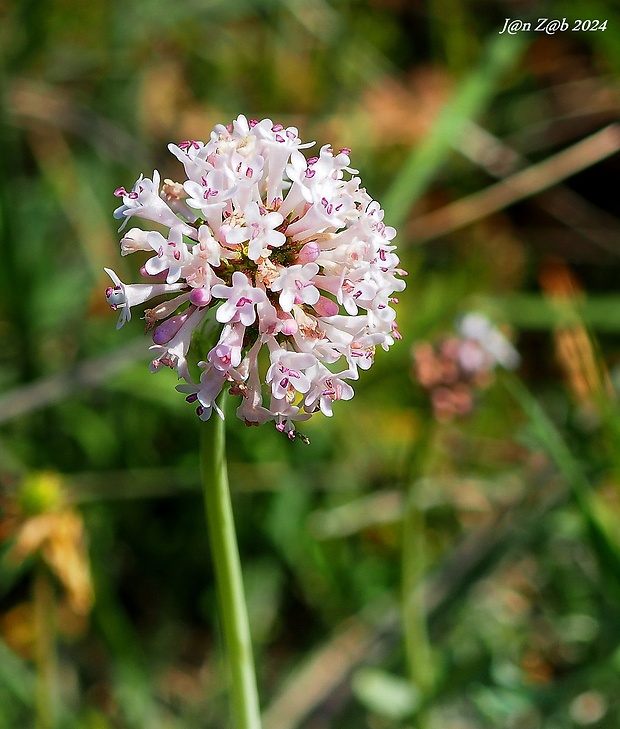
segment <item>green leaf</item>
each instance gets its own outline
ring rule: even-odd
[[[384,197],[385,219],[398,228],[406,220],[409,209],[423,194],[440,167],[452,152],[457,139],[463,132],[466,122],[479,117],[489,103],[506,73],[515,66],[525,47],[525,36],[496,35],[492,37],[485,48],[480,63],[460,85],[452,98],[443,109],[431,130],[420,145],[412,150]]]

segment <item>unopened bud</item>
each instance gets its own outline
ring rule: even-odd
[[[337,303],[326,297],[321,295],[318,301],[314,304],[314,308],[318,315],[324,317],[337,315],[339,311],[339,307]]]
[[[160,345],[167,344],[179,331],[194,309],[190,308],[184,312],[165,321],[154,329],[152,337],[155,344]]]
[[[320,247],[316,241],[310,241],[303,246],[299,252],[296,261],[299,264],[303,264],[316,261],[320,254]]]
[[[211,295],[210,289],[204,288],[196,288],[191,291],[190,297],[190,301],[194,306],[199,307],[203,307],[207,305],[211,300],[212,296]]]

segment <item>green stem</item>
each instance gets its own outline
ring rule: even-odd
[[[247,612],[229,488],[225,447],[225,423],[214,413],[210,420],[203,424],[201,440],[201,468],[210,542],[220,606],[221,619],[231,674],[231,693],[236,729],[260,729],[261,723],[258,696]],[[224,410],[225,394],[220,400],[220,407]]]

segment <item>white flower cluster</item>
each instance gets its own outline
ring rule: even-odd
[[[105,269],[114,282],[105,292],[110,307],[121,310],[118,327],[130,320],[132,307],[164,294],[165,298],[145,312],[147,331],[152,330],[154,359],[150,369],[171,366],[186,383],[178,386],[205,421],[214,410],[223,417],[215,399],[225,386],[242,398],[236,414],[250,426],[273,420],[279,430],[295,438],[294,422],[307,419],[318,410],[331,417],[334,401],[350,399],[354,393],[349,382],[372,365],[377,344],[387,350],[399,336],[396,326],[393,293],[405,288],[392,242],[397,231],[383,223],[383,211],[361,186],[346,149],[335,154],[329,146],[322,147],[318,157],[306,158],[296,127],[284,128],[268,119],[254,122],[240,115],[230,126],[216,125],[207,144],[192,140],[168,147],[185,167],[186,182],[163,181],[156,170],[152,179],[140,177],[129,193],[122,187],[114,193],[124,201],[114,215],[124,220],[121,231],[132,217],[158,222],[166,234],[131,227],[121,241],[122,256],[141,250],[152,254],[141,270],[145,283],[124,284],[112,270]],[[195,333],[206,343],[197,368],[187,363],[190,344]]]

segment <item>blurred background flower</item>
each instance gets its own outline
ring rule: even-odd
[[[471,413],[474,407],[476,393],[489,385],[497,366],[510,370],[518,366],[520,359],[518,352],[496,326],[483,314],[472,312],[462,317],[453,335],[440,338],[436,343],[421,340],[413,344],[412,351],[414,365],[413,372],[414,378],[428,393],[434,417],[439,421],[449,421],[458,416],[465,416]]]

